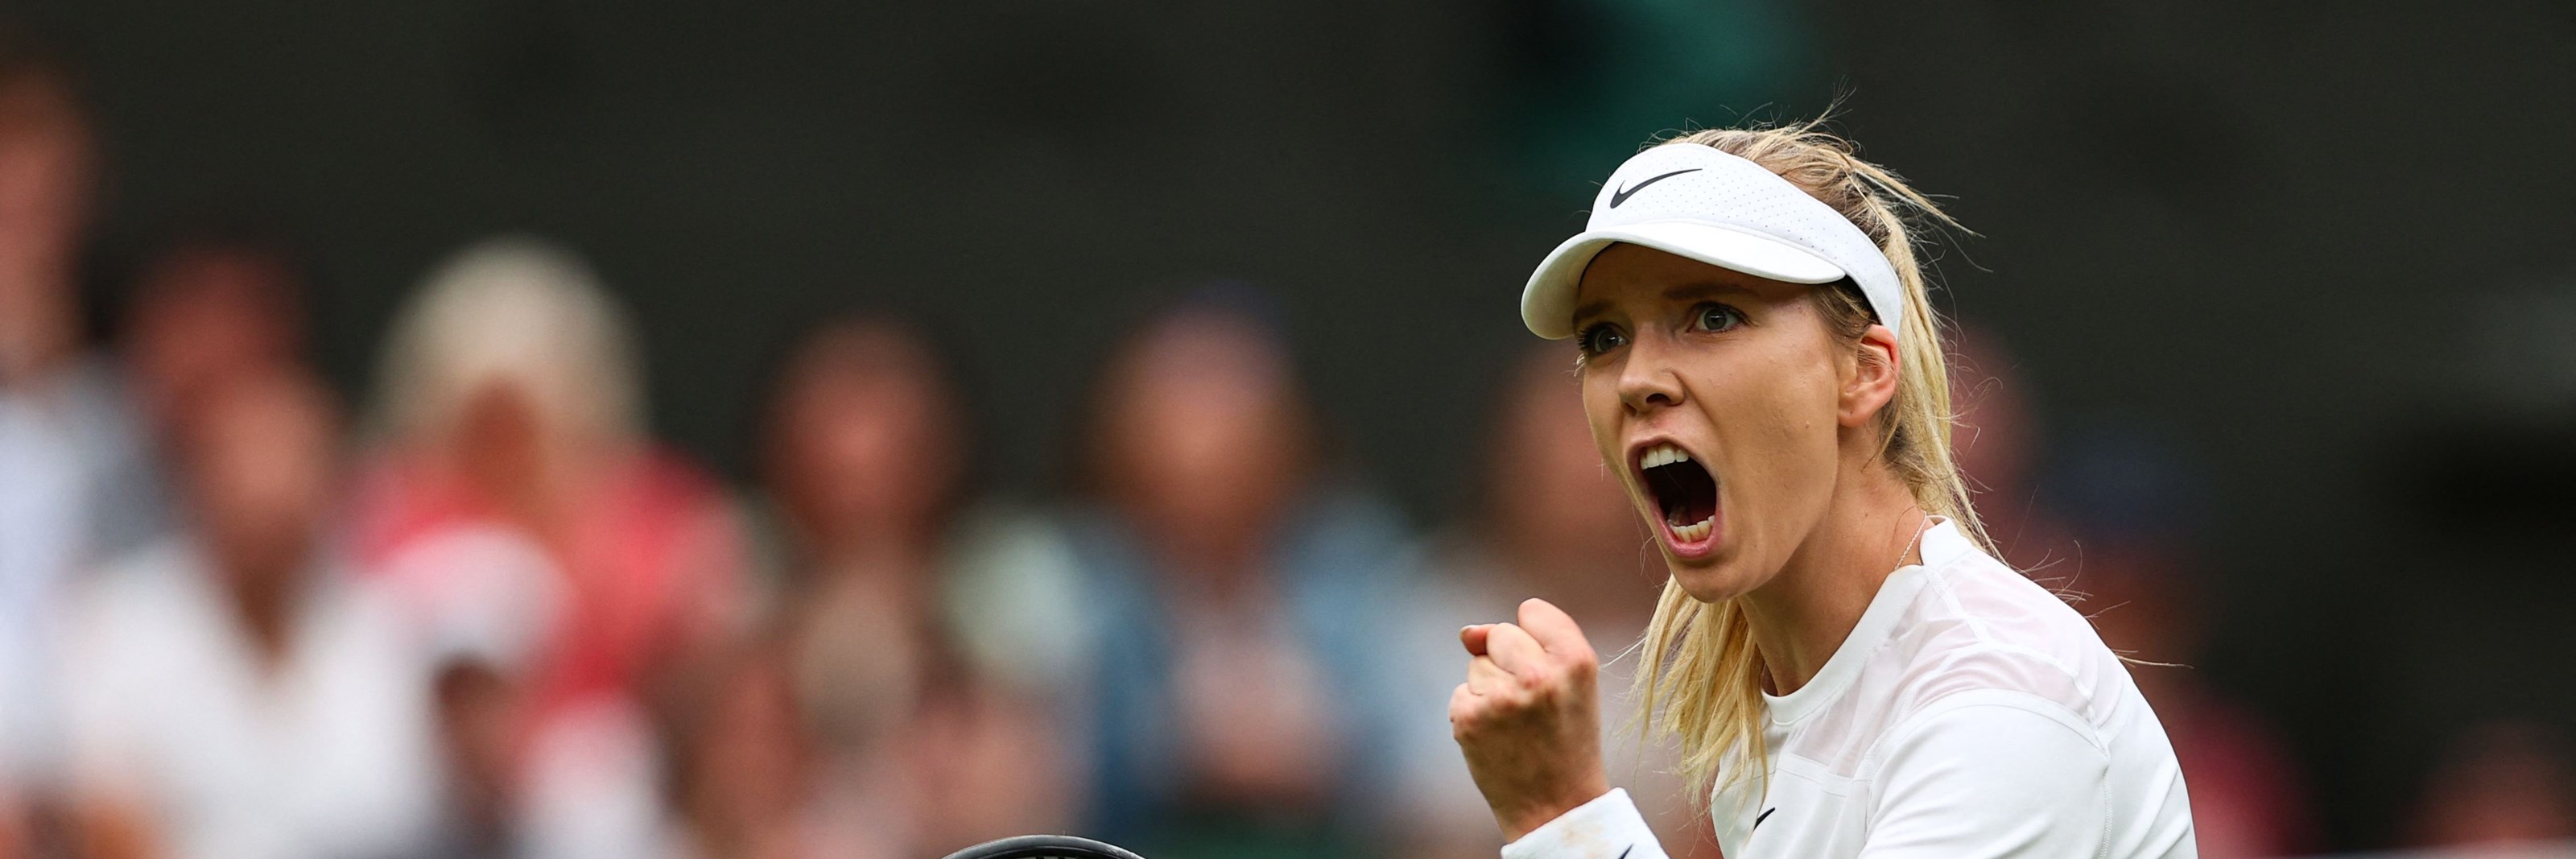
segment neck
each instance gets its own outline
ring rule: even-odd
[[[293,617],[297,595],[292,588],[294,571],[258,572],[235,570],[228,577],[232,607],[244,633],[261,662],[264,670],[272,672],[284,665],[293,645]]]
[[[1887,578],[1900,566],[1919,562],[1918,534],[1927,526],[1927,518],[1910,493],[1897,479],[1874,467],[1845,473],[1860,485],[1858,491],[1838,492],[1823,518],[1772,580],[1743,598],[1754,642],[1762,657],[1773,694],[1790,694],[1812,680],[1848,637]]]

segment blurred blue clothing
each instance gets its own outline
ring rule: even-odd
[[[1317,671],[1324,712],[1336,742],[1316,753],[1331,755],[1329,800],[1318,809],[1217,809],[1219,815],[1255,818],[1337,842],[1363,840],[1385,821],[1384,795],[1400,761],[1393,754],[1408,701],[1397,687],[1400,666],[1384,654],[1396,634],[1410,581],[1409,542],[1398,511],[1380,500],[1344,487],[1314,492],[1284,520],[1271,540],[1266,573],[1285,613],[1274,626]],[[1129,844],[1165,842],[1204,823],[1210,809],[1188,793],[1186,751],[1176,695],[1175,608],[1135,531],[1108,511],[1093,509],[1074,514],[1066,531],[1082,573],[1084,605],[1070,607],[1091,626],[1088,742],[1092,772],[1087,832]]]
[[[0,388],[0,782],[40,781],[53,776],[62,742],[56,716],[59,678],[54,677],[56,610],[67,586],[107,560],[142,546],[165,531],[169,518],[163,485],[153,463],[143,424],[121,374],[103,359],[84,358],[53,374],[14,388]]]

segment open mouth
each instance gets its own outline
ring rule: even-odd
[[[1713,476],[1678,446],[1667,443],[1647,449],[1640,460],[1642,483],[1657,505],[1662,518],[1676,543],[1692,544],[1704,541],[1713,534],[1717,509],[1717,485]]]

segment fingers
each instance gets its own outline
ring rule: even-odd
[[[1491,657],[1503,668],[1513,672],[1542,672],[1552,661],[1573,664],[1597,664],[1597,658],[1578,624],[1562,610],[1543,600],[1534,598],[1521,603],[1518,613],[1519,623],[1476,624],[1463,627],[1460,632],[1461,644],[1472,657]]]
[[[1483,696],[1500,694],[1520,686],[1520,681],[1508,670],[1498,665],[1490,656],[1479,656],[1471,659],[1466,686],[1472,695]]]
[[[1522,630],[1547,652],[1569,658],[1593,658],[1592,649],[1578,624],[1562,610],[1542,599],[1530,598],[1520,605],[1518,615],[1518,628]]]
[[[1513,624],[1492,624],[1488,635],[1487,656],[1504,670],[1520,675],[1537,675],[1545,672],[1549,663],[1549,655],[1536,639],[1520,627]]]

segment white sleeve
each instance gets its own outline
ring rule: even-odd
[[[2023,693],[1977,692],[1945,698],[1892,731],[1871,799],[1869,833],[1860,855],[1867,859],[2062,859],[2103,856],[2107,850],[2109,757],[2090,726],[2059,705]]]
[[[1614,788],[1600,797],[1563,814],[1502,847],[1502,859],[1665,859],[1666,855],[1625,789]]]

